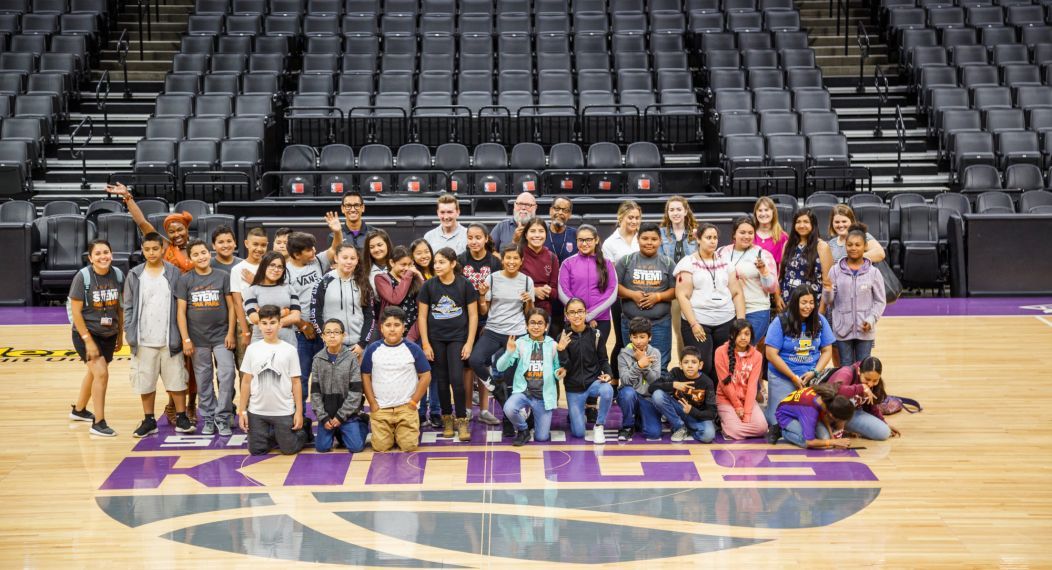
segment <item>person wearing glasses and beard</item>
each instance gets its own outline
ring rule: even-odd
[[[572,213],[572,201],[565,196],[555,196],[549,211],[549,229],[546,246],[549,250],[556,254],[561,263],[570,257],[577,253],[576,240],[577,228],[567,225]]]
[[[494,244],[495,251],[501,251],[504,244],[518,241],[520,230],[525,222],[536,216],[537,202],[533,194],[526,191],[517,196],[514,204],[513,215],[497,224],[490,234]]]

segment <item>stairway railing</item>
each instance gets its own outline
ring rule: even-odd
[[[856,39],[860,50],[859,61],[859,72],[858,85],[856,91],[863,94],[865,90],[864,83],[864,68],[865,62],[870,53],[870,39],[864,25],[861,19],[857,21]]]
[[[82,162],[82,172],[80,189],[84,190],[91,189],[88,183],[86,161],[86,147],[91,143],[93,136],[93,121],[91,116],[87,114],[72,131],[70,135],[70,145],[71,153],[74,158],[80,158]],[[87,136],[83,143],[78,147],[75,142],[75,138],[80,132],[82,128],[87,128]]]
[[[129,85],[127,60],[129,49],[129,42],[127,38],[128,32],[126,28],[122,30],[117,42],[116,49],[116,54],[118,59],[118,63],[122,66],[124,87],[123,98],[128,99],[133,98]]]
[[[849,37],[850,33],[849,22],[849,14],[847,0],[836,0],[836,35],[839,36],[841,32],[841,16],[843,16],[844,50],[844,55],[847,55],[849,51]],[[830,0],[829,15],[833,17],[833,0]]]
[[[900,105],[896,105],[896,109],[895,126],[897,138],[897,159],[896,174],[894,178],[894,183],[900,183],[903,181],[902,170],[902,153],[906,145],[906,129]]]
[[[104,144],[112,144],[112,137],[109,130],[107,105],[110,93],[110,83],[109,70],[105,70],[97,84],[95,91],[95,99],[97,108],[102,112],[103,116],[104,133],[103,140]]]
[[[874,130],[874,137],[883,137],[882,120],[882,109],[888,102],[890,90],[889,82],[879,65],[875,65],[874,70],[874,86],[878,97],[877,116],[876,126]]]

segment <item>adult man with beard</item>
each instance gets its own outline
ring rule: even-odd
[[[502,245],[516,241],[516,233],[526,221],[536,216],[537,202],[533,194],[526,191],[517,196],[514,204],[513,215],[497,224],[491,232],[491,236],[496,251],[501,251]]]
[[[572,214],[572,202],[568,197],[560,195],[555,197],[550,207],[549,214],[548,234],[545,246],[556,255],[561,263],[573,255],[577,253],[576,239],[577,228],[566,225]]]

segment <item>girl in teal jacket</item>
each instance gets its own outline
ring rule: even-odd
[[[497,369],[503,372],[517,362],[512,381],[512,394],[504,404],[504,413],[516,430],[514,445],[519,447],[530,441],[531,434],[526,422],[525,408],[531,408],[534,416],[535,440],[540,441],[549,441],[552,412],[557,406],[558,394],[557,383],[565,374],[565,369],[560,367],[556,342],[545,334],[548,328],[550,317],[544,309],[534,308],[527,313],[527,335],[517,338],[509,336],[505,353],[497,360]]]

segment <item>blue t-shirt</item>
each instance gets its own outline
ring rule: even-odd
[[[830,326],[823,315],[819,315],[821,327],[821,332],[817,342],[803,325],[800,337],[788,337],[784,335],[780,318],[775,318],[771,323],[767,332],[765,342],[766,346],[777,347],[779,351],[779,355],[795,375],[800,376],[816,367],[819,359],[821,348],[831,345],[836,341]],[[768,369],[769,378],[774,377],[788,379],[769,364]]]

